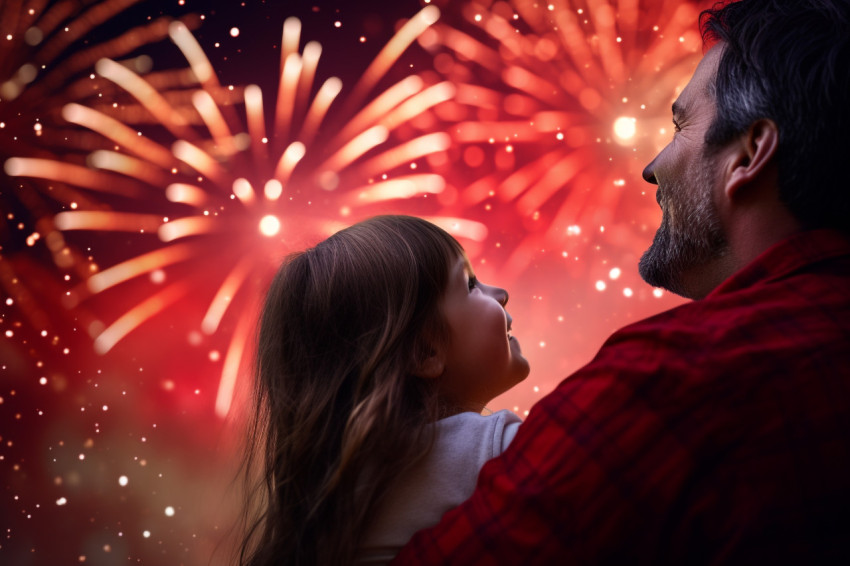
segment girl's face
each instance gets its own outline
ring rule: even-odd
[[[477,280],[466,257],[462,255],[450,269],[448,287],[440,305],[441,313],[449,326],[450,338],[443,354],[444,371],[441,377],[440,389],[443,396],[463,410],[481,411],[488,402],[524,379],[530,371],[529,363],[522,355],[519,343],[511,334],[512,319],[504,307],[508,299],[508,293],[503,289],[486,285]]]

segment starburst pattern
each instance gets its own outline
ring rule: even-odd
[[[640,171],[649,158],[670,138],[669,105],[677,90],[683,86],[701,54],[701,42],[695,23],[702,2],[578,0],[520,0],[504,1],[474,0],[460,4],[447,3],[445,20],[421,37],[421,43],[434,54],[436,69],[459,86],[455,100],[441,109],[445,118],[457,121],[452,131],[455,153],[451,169],[444,172],[447,182],[468,187],[461,193],[462,206],[510,215],[522,233],[502,267],[506,276],[522,274],[541,248],[563,257],[575,255],[588,245],[604,245],[636,253],[647,238],[647,229],[658,222],[652,192],[640,186]],[[584,269],[587,265],[574,261],[572,269]]]
[[[60,114],[61,107],[69,101],[107,105],[115,92],[106,81],[95,80],[91,75],[94,62],[103,57],[121,58],[121,64],[146,74],[150,69],[150,58],[134,54],[140,47],[158,42],[167,36],[168,25],[174,17],[153,18],[146,24],[128,29],[119,28],[106,39],[90,42],[88,38],[92,31],[111,25],[119,15],[145,0],[108,0],[84,3],[66,0],[51,3],[31,1],[4,2],[0,7],[0,151],[2,161],[12,155],[49,158],[99,143],[92,137],[69,131]],[[98,202],[59,179],[49,185],[2,178],[0,209],[7,222],[0,236],[0,243],[7,253],[44,244],[58,267],[77,270],[77,276],[84,276],[88,266],[83,255],[66,243],[63,235],[54,228],[52,217],[56,204],[94,206]],[[181,82],[181,70],[152,74],[147,79],[163,87]],[[194,17],[185,17],[184,24],[194,28],[199,20]]]
[[[122,300],[122,314],[106,325],[91,325],[96,351],[106,353],[137,327],[189,296],[206,304],[199,328],[210,336],[226,325],[229,337],[215,409],[220,416],[228,413],[236,380],[254,322],[255,300],[284,254],[302,248],[369,214],[405,209],[416,197],[431,198],[432,205],[418,204],[416,210],[466,240],[479,241],[487,236],[483,224],[439,214],[442,177],[419,169],[418,163],[428,156],[448,150],[450,139],[446,133],[412,133],[405,139],[393,134],[404,124],[454,96],[455,88],[447,82],[428,84],[418,75],[407,76],[368,99],[393,63],[440,15],[436,7],[426,7],[402,26],[341,101],[342,81],[332,77],[313,87],[322,47],[310,41],[300,51],[300,22],[292,17],[284,23],[279,81],[269,132],[265,121],[267,97],[256,84],[243,88],[220,85],[204,52],[186,26],[178,22],[169,26],[170,37],[185,55],[199,84],[191,93],[192,113],[173,106],[136,72],[107,58],[96,62],[97,74],[121,88],[149,113],[172,140],[169,144],[144,135],[97,109],[71,102],[62,109],[64,119],[103,137],[111,148],[90,152],[87,166],[56,159],[14,157],[4,163],[8,175],[54,181],[71,178],[75,187],[104,194],[105,201],[130,204],[109,207],[79,207],[56,215],[58,229],[136,234],[146,242],[146,250],[87,277],[67,294],[69,307],[145,276],[149,282],[140,301],[128,309]]]

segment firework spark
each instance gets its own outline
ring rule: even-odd
[[[695,25],[701,2],[660,1],[554,0],[545,3],[528,0],[500,1],[474,0],[462,4],[419,40],[434,56],[436,70],[457,84],[457,97],[442,109],[444,119],[454,120],[452,169],[444,172],[448,183],[468,186],[460,195],[465,208],[506,209],[525,234],[504,264],[504,275],[521,274],[539,249],[566,250],[573,236],[604,230],[606,245],[628,249],[645,242],[647,228],[656,225],[657,207],[640,182],[641,166],[670,138],[669,104],[700,58],[701,41]]]
[[[402,211],[416,197],[418,214],[427,216],[464,240],[481,242],[488,234],[482,224],[441,214],[442,176],[419,169],[418,163],[449,149],[450,139],[444,132],[400,135],[400,126],[454,97],[456,88],[448,82],[431,83],[413,74],[381,90],[370,102],[365,102],[403,52],[437,20],[440,11],[431,5],[408,20],[380,52],[342,100],[343,83],[334,76],[314,85],[322,46],[310,41],[299,51],[301,22],[291,17],[284,23],[278,91],[271,105],[260,86],[226,87],[220,85],[202,48],[187,27],[178,21],[169,27],[169,36],[184,54],[199,84],[191,96],[192,114],[173,105],[135,71],[106,58],[96,62],[97,73],[131,95],[171,137],[168,143],[144,136],[99,110],[73,102],[62,109],[64,119],[104,138],[108,143],[88,156],[86,167],[64,160],[15,157],[4,162],[8,175],[46,180],[73,179],[74,186],[117,203],[121,198],[133,205],[129,208],[79,207],[56,215],[58,229],[137,234],[149,249],[88,277],[68,293],[69,307],[145,276],[152,282],[142,299],[107,325],[93,325],[95,350],[104,354],[141,325],[188,297],[205,303],[199,328],[207,335],[225,331],[229,336],[215,408],[218,415],[228,414],[237,377],[254,322],[255,300],[284,254],[307,246],[360,218],[379,212]],[[270,131],[266,129],[266,107],[273,108]],[[244,121],[238,116],[238,107],[244,108]]]
[[[30,1],[4,2],[0,7],[0,151],[0,160],[12,155],[51,160],[58,154],[96,145],[101,141],[68,130],[59,110],[70,101],[108,106],[116,89],[110,90],[107,81],[97,80],[91,75],[93,63],[103,57],[128,57],[120,63],[141,73],[150,70],[150,59],[144,56],[130,56],[137,48],[165,39],[171,18],[164,17],[116,34],[102,41],[89,42],[90,34],[143,0],[108,0],[84,3],[61,0],[51,3]],[[80,206],[91,208],[98,206],[98,201],[65,182],[67,178],[54,176],[50,184],[0,178],[0,211],[7,220],[6,231],[0,234],[0,241],[7,253],[17,248],[27,249],[41,243],[47,247],[55,264],[63,269],[74,269],[79,277],[85,276],[90,266],[84,255],[69,245],[53,224],[52,218],[57,202],[65,207]],[[180,70],[149,77],[160,85],[180,83]],[[198,19],[186,17],[186,24],[195,28]],[[81,166],[74,171],[87,175]]]

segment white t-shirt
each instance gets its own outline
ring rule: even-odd
[[[372,564],[389,562],[416,531],[438,524],[444,513],[468,499],[474,490],[479,472],[484,463],[502,453],[513,439],[522,421],[513,412],[503,410],[486,416],[470,412],[460,413],[436,422],[437,429],[433,447],[424,460],[414,468],[398,478],[377,510],[373,521],[367,530],[358,557],[358,562]]]

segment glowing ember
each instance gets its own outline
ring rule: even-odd
[[[637,130],[636,125],[636,119],[631,117],[621,117],[616,119],[613,125],[613,131],[619,140],[626,141],[630,140],[634,138]]]
[[[266,215],[261,220],[259,224],[259,231],[265,236],[270,237],[276,235],[280,231],[281,225],[280,221],[275,215]]]

